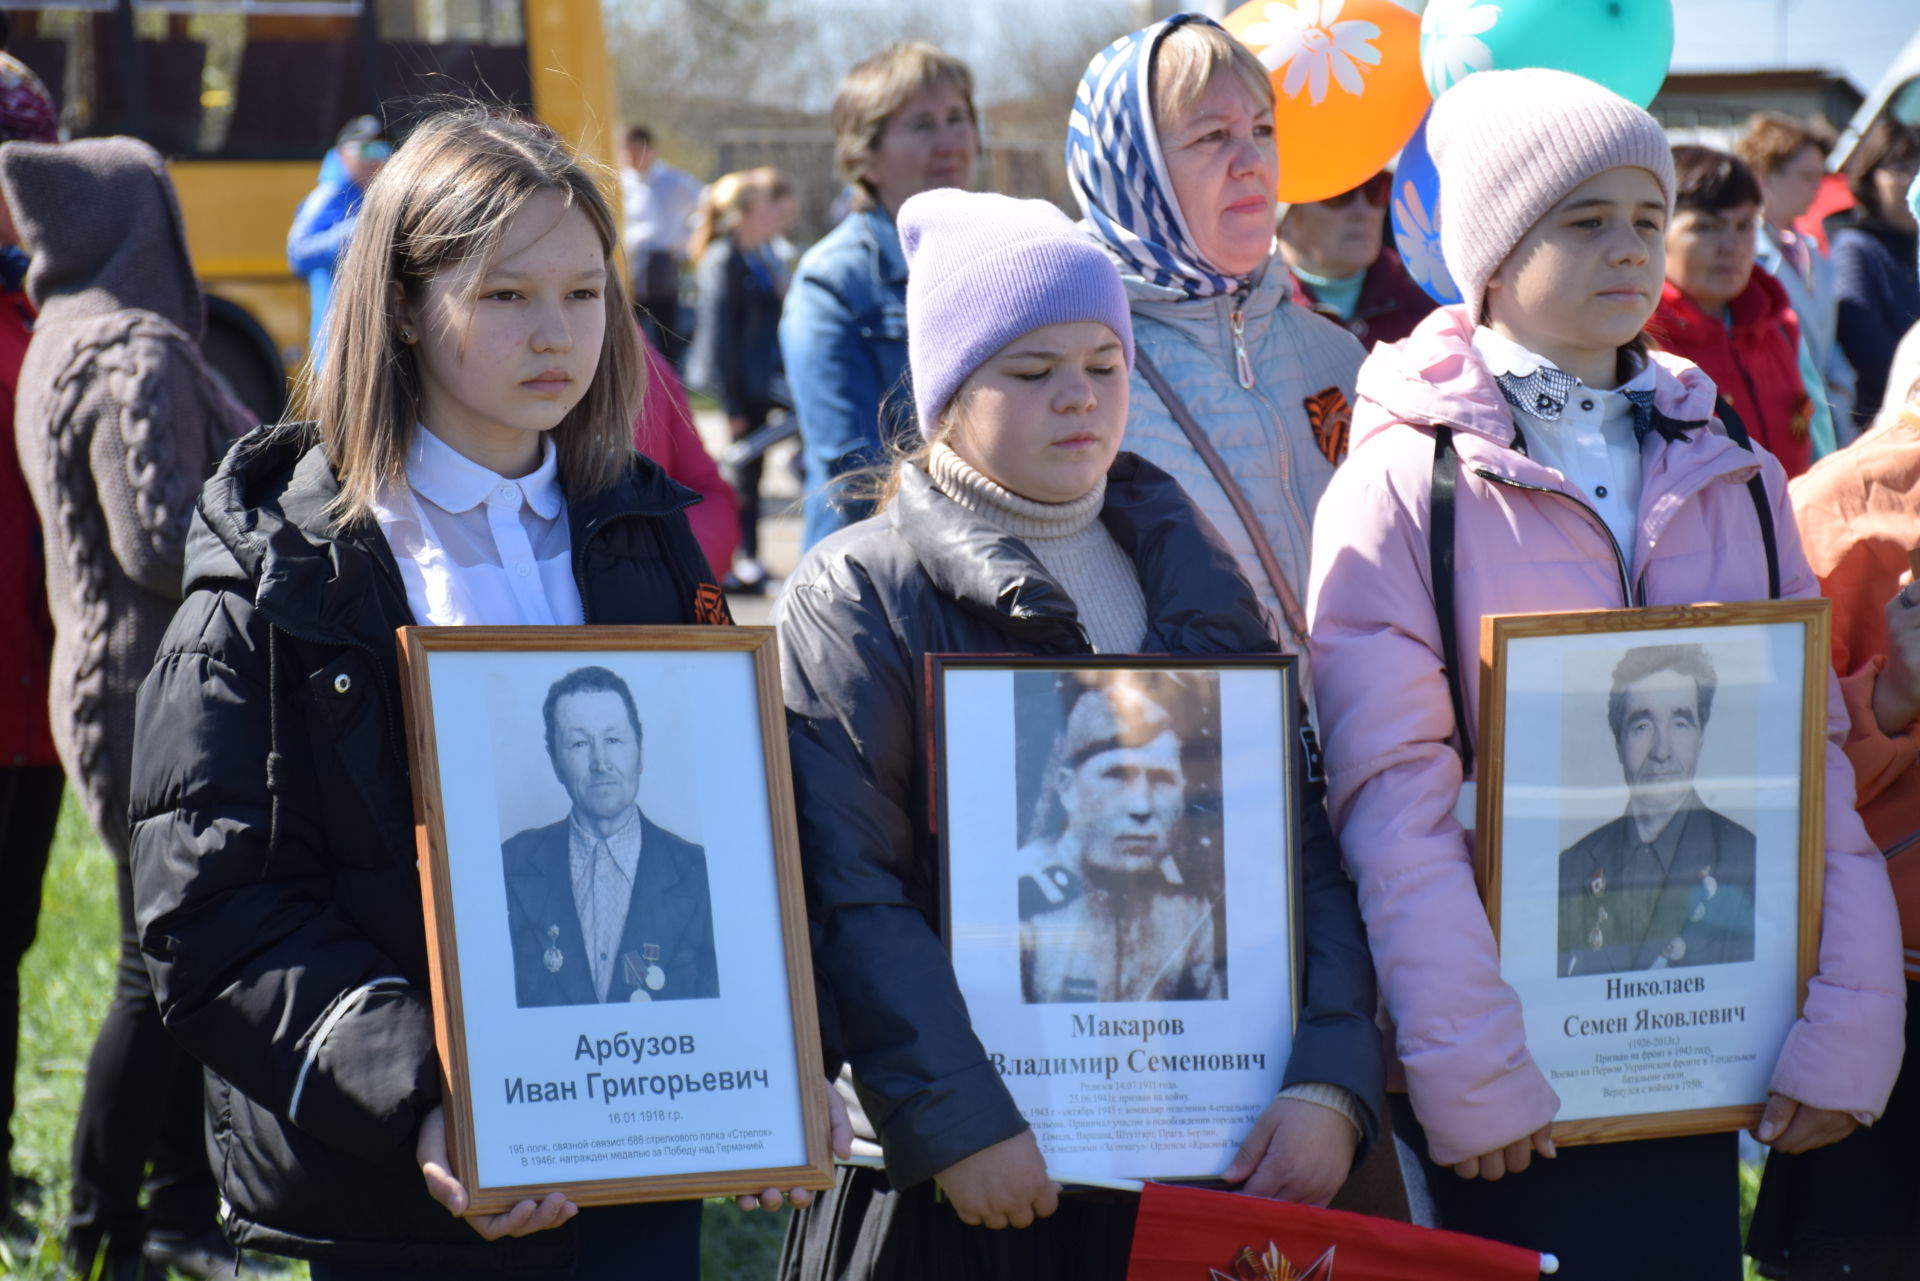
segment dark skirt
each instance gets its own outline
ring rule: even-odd
[[[1907,984],[1907,1058],[1882,1117],[1872,1126],[1859,1129],[1838,1144],[1796,1156],[1778,1153],[1769,1156],[1749,1234],[1748,1249],[1762,1265],[1762,1275],[1798,1281],[1907,1281],[1920,1276],[1920,1069],[1913,1052],[1920,1023],[1920,985]]]
[[[515,1271],[512,1281],[698,1281],[700,1274],[700,1226],[702,1202],[695,1200],[582,1208],[569,1225],[559,1230],[573,1233],[572,1261],[562,1267]],[[492,1274],[471,1268],[424,1269],[401,1264],[377,1267],[344,1266],[316,1259],[309,1264],[312,1281],[469,1281]]]
[[[834,1188],[792,1216],[782,1254],[779,1281],[1124,1281],[1139,1198],[1125,1193],[1089,1192],[1062,1196],[1058,1212],[1028,1228],[995,1230],[965,1225],[929,1181],[903,1192],[892,1192],[882,1171],[861,1167],[841,1167]]]
[[[1561,1266],[1553,1281],[1618,1281],[1622,1278],[1684,1278],[1688,1281],[1739,1281],[1743,1269],[1739,1231],[1737,1135],[1731,1133],[1563,1147],[1552,1161],[1536,1157],[1527,1171],[1495,1181],[1467,1180],[1428,1159],[1425,1137],[1404,1094],[1389,1095],[1396,1133],[1418,1154],[1441,1227],[1556,1255]]]

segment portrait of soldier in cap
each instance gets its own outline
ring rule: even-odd
[[[520,832],[502,845],[518,1004],[521,1008],[611,1002],[714,998],[719,995],[705,850],[650,821],[636,801],[642,768],[642,730],[637,708],[627,683],[606,667],[588,666],[570,671],[552,684],[543,703],[546,749],[552,768],[571,800],[570,812],[554,823]]]
[[[1209,674],[1118,672],[1079,674],[1061,682],[1066,717],[1048,755],[1027,842],[1020,851],[1021,984],[1026,1003],[1216,1000],[1227,997],[1224,922],[1219,912],[1221,853],[1217,823],[1203,836],[1192,812],[1192,776],[1203,763],[1218,777],[1218,733],[1205,731],[1206,712],[1217,722],[1217,678]]]
[[[1667,644],[1629,648],[1614,668],[1608,704],[1609,727],[1628,791],[1627,811],[1579,840],[1560,855],[1558,975],[1566,977],[1743,961],[1753,959],[1755,836],[1749,829],[1704,805],[1693,784],[1716,690],[1717,676],[1707,649],[1697,644]]]

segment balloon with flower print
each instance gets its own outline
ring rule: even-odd
[[[1270,74],[1276,97],[1275,126],[1279,160],[1278,199],[1292,204],[1320,200],[1354,188],[1387,165],[1421,120],[1431,102],[1419,61],[1420,17],[1394,0],[1254,0],[1229,13],[1222,24],[1253,51]]]
[[[1435,97],[1477,70],[1543,67],[1567,71],[1595,81],[1643,107],[1650,103],[1665,79],[1674,46],[1674,20],[1671,0],[1429,0],[1421,17],[1421,59],[1426,85]]]
[[[1445,264],[1440,243],[1439,204],[1439,176],[1426,144],[1426,122],[1424,118],[1402,151],[1393,178],[1389,208],[1395,247],[1408,274],[1427,294],[1443,305],[1459,302],[1463,299]]]

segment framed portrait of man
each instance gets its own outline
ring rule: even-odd
[[[1573,1143],[1740,1129],[1758,1119],[1774,1062],[1799,1011],[1818,946],[1828,643],[1827,602],[1795,601],[1490,617],[1483,621],[1480,772],[1475,838],[1478,876],[1500,947],[1502,974],[1523,1001],[1530,1050],[1562,1099],[1554,1140]]]
[[[934,655],[929,661],[945,934],[974,1026],[1029,1122],[1056,1178],[1094,1180],[1216,1176],[1280,1085],[1297,1015],[1299,952],[1294,753],[1298,744],[1293,663],[1289,658],[989,658]]]
[[[400,638],[438,1046],[446,1078],[450,1157],[477,1214],[498,1211],[532,1194],[560,1189],[581,1205],[681,1198],[830,1184],[820,1057],[773,632],[756,628],[402,628]]]

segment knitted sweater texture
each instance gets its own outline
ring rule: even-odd
[[[40,316],[19,377],[15,430],[21,467],[40,515],[55,636],[49,703],[56,748],[94,826],[115,856],[125,858],[135,694],[178,602],[187,527],[200,487],[249,419],[202,360],[198,345],[204,315],[175,201],[160,158],[143,143],[117,137],[53,146],[17,142],[0,151],[0,183],[33,262],[26,285]]]

